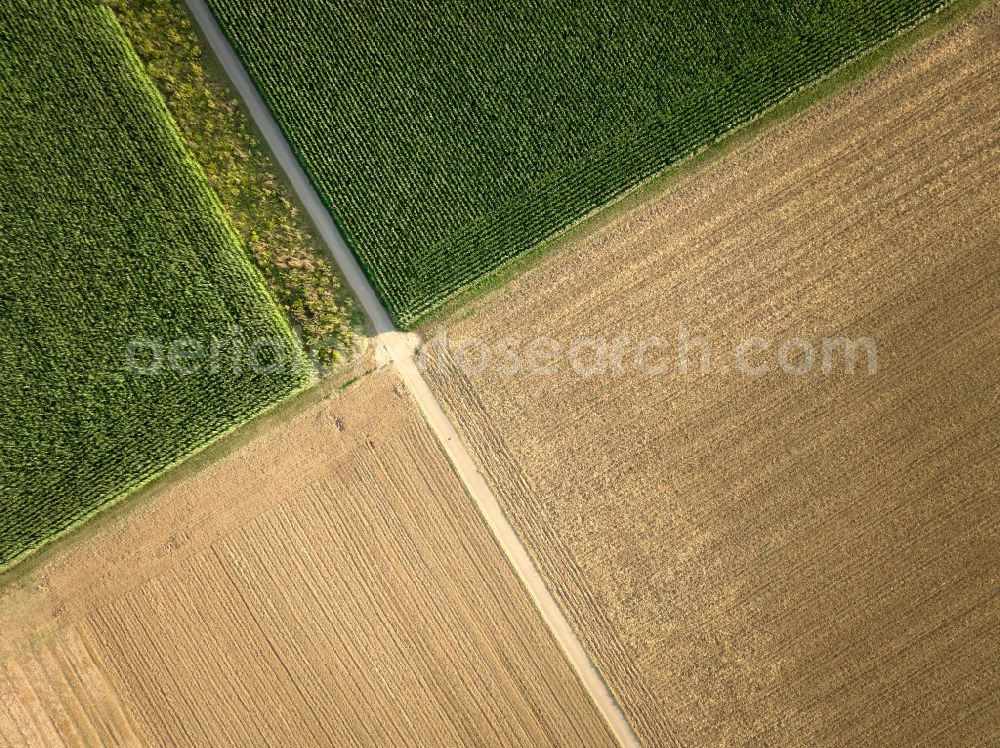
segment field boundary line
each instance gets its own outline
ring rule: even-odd
[[[551,593],[460,436],[419,371],[414,358],[416,335],[399,332],[295,155],[288,141],[247,71],[204,0],[184,0],[187,7],[287,178],[373,327],[377,350],[393,363],[462,482],[543,618],[550,631],[576,672],[579,679],[621,745],[627,748],[640,745],[634,731]]]
[[[398,373],[420,407],[425,419],[437,437],[444,451],[524,586],[528,591],[547,626],[621,745],[627,748],[639,745],[639,741],[615,698],[583,647],[581,642],[521,541],[467,447],[417,367],[410,343],[414,336],[392,333],[386,336],[400,342],[385,341]],[[394,354],[392,348],[405,350],[403,355]]]

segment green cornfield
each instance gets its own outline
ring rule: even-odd
[[[94,0],[8,0],[0,17],[0,260],[0,569],[205,444],[306,384],[312,372],[293,333],[271,299],[247,251],[239,243],[197,163],[186,153],[171,119],[110,10]]]
[[[606,0],[454,1],[208,0],[352,249],[399,325],[406,328],[452,295],[615,196],[722,135],[898,31],[946,5],[946,0]]]

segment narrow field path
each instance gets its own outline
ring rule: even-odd
[[[284,135],[204,0],[184,0],[264,138],[374,328],[377,351],[392,362],[421,409],[423,415],[439,440],[466,489],[475,501],[514,569],[525,586],[554,636],[620,743],[627,747],[639,745],[635,734],[538,571],[478,468],[476,463],[418,369],[414,357],[418,336],[398,331],[295,156]]]

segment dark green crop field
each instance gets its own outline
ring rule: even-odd
[[[255,79],[317,189],[397,322],[408,327],[451,295],[633,185],[739,125],[786,96],[945,4],[946,0],[626,0],[457,2],[286,0],[208,0],[214,12]]]
[[[299,388],[309,380],[310,369],[294,336],[269,296],[247,252],[238,242],[198,166],[188,157],[160,98],[142,71],[112,12],[94,0],[8,0],[0,17],[0,388],[0,568],[145,481],[215,437]]]

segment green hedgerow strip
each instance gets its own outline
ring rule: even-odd
[[[251,128],[221,69],[206,55],[182,0],[104,0],[113,10],[151,80],[160,91],[188,149],[200,165],[211,188],[219,198],[242,244],[249,249],[278,303],[301,332],[304,343],[328,366],[336,363],[341,350],[350,350],[354,335],[352,319],[359,315],[343,286],[325,247],[313,236],[304,216],[288,197],[289,190],[276,177],[277,169]]]

